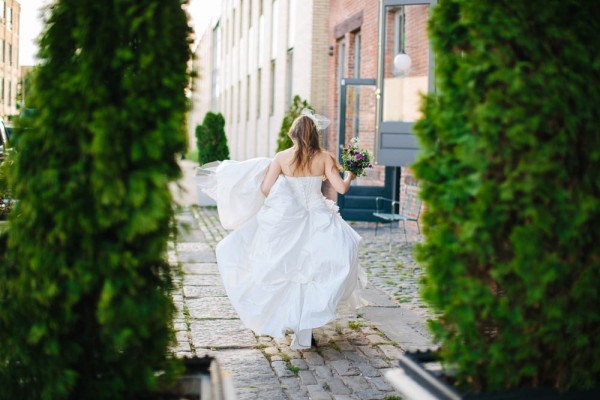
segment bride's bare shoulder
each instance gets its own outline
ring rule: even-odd
[[[321,158],[324,162],[328,162],[331,160],[335,160],[335,155],[332,155],[334,154],[330,152],[325,150],[321,150],[318,157]]]
[[[292,156],[293,154],[293,149],[291,148],[284,150],[277,153],[276,153],[274,158],[279,159],[279,160],[286,159]]]

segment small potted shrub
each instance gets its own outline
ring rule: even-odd
[[[277,142],[277,152],[285,150],[293,146],[293,143],[291,139],[288,134],[290,128],[293,122],[296,118],[300,116],[303,109],[308,109],[314,112],[314,110],[306,100],[302,100],[297,94],[293,99],[292,103],[289,108],[286,112],[283,119],[278,135]]]

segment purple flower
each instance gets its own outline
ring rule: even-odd
[[[357,161],[358,160],[361,160],[363,157],[364,156],[360,153],[359,152],[356,156]]]

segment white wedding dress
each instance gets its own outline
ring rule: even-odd
[[[365,305],[357,290],[367,282],[358,264],[358,248],[361,238],[340,216],[336,204],[321,194],[322,176],[299,177],[279,176],[266,200],[259,189],[271,159],[259,158],[242,162],[228,161],[201,167],[202,175],[198,180],[199,187],[216,200],[223,227],[234,230],[217,245],[216,251],[218,266],[227,293],[242,322],[258,334],[264,334],[279,338],[284,337],[286,329],[292,329],[300,339],[300,348],[310,347],[310,330],[324,325],[335,318],[337,305],[344,300],[356,308]]]

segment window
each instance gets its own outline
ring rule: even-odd
[[[293,49],[289,49],[287,56],[286,87],[287,96],[286,97],[286,107],[289,108],[292,103],[293,95]]]
[[[354,90],[354,109],[352,114],[353,116],[353,137],[359,137],[360,133],[359,130],[360,126],[360,122],[361,87],[357,86]],[[361,35],[360,30],[353,35],[354,44],[353,59],[353,78],[360,78],[361,43]]]
[[[1,88],[0,93],[1,91],[0,103],[4,103],[5,101],[5,80],[3,77],[1,80]]]
[[[8,81],[8,106],[10,107],[12,104],[12,82],[10,81]]]
[[[13,60],[12,53],[12,44],[9,44],[9,48],[8,57],[9,58],[8,62],[11,67],[12,65],[12,58]]]
[[[257,72],[257,88],[256,107],[257,119],[261,118],[260,117],[261,111],[261,96],[262,76],[262,70],[260,67]]]
[[[354,48],[354,75],[355,79],[360,77],[360,73],[361,51],[361,36],[360,32],[359,32],[355,34],[354,41],[355,39]]]
[[[3,19],[6,17],[6,5],[4,0],[0,0],[0,18]]]
[[[271,60],[270,75],[270,87],[269,108],[269,113],[272,117],[274,114],[275,92],[275,86],[276,82],[275,75],[275,66],[276,68],[275,60]]]
[[[233,48],[235,41],[236,34],[236,30],[235,30],[237,22],[236,17],[236,11],[234,8],[233,12],[232,23],[232,32],[231,43],[231,47]]]
[[[406,20],[404,7],[399,7],[394,16],[394,55],[401,53],[405,53],[405,46],[406,41],[405,28],[405,20]]]
[[[6,42],[3,38],[2,43],[2,62],[5,63],[6,61],[6,54],[5,56],[6,50]]]
[[[239,29],[239,37],[241,41],[241,39],[243,35],[243,0],[240,0],[240,6]]]
[[[276,59],[277,49],[278,25],[278,0],[273,0],[272,7],[271,31],[271,38],[272,42],[271,53],[271,59]]]
[[[344,78],[345,72],[346,49],[346,43],[344,39],[342,39],[338,44],[338,81],[340,81]]]
[[[8,7],[7,12],[7,28],[10,30],[12,30],[12,24],[13,20],[12,19],[13,16],[12,9],[11,7]]]
[[[287,40],[288,46],[287,44],[288,49],[294,47],[295,32],[296,10],[296,0],[288,0],[288,15],[287,19],[288,27],[288,36]]]
[[[247,76],[246,85],[246,121],[249,121],[250,113],[250,75]]]
[[[223,46],[224,56],[227,54],[228,54],[228,47],[229,41],[228,43],[229,37],[229,21],[225,19],[224,30]]]
[[[211,107],[213,111],[218,111],[218,106],[217,101],[220,90],[220,59],[221,33],[220,25],[217,22],[217,24],[213,31],[212,61],[212,69],[211,92]]]
[[[248,15],[248,25],[250,29],[253,25],[252,13],[252,9],[253,3],[252,5],[252,0],[249,0],[249,3],[248,8],[249,6]]]
[[[258,45],[258,64],[261,68],[264,64],[263,61],[265,56],[265,52],[266,40],[266,32],[265,28],[266,24],[266,17],[263,15],[262,6],[264,0],[260,0],[261,7],[258,28],[258,33],[257,37]]]
[[[237,100],[237,122],[239,123],[241,120],[241,81],[238,81]]]

